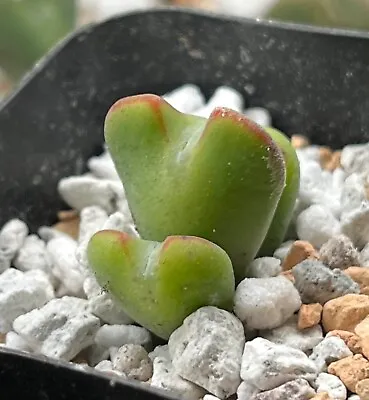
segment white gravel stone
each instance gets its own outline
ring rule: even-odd
[[[311,387],[308,382],[304,379],[295,379],[273,389],[258,394],[251,398],[254,400],[306,400],[311,398],[315,395],[315,391]]]
[[[341,228],[342,232],[351,239],[355,246],[361,250],[369,241],[369,202],[361,203],[361,206],[349,212],[343,214],[341,218]]]
[[[61,237],[59,238],[51,239],[47,244],[47,250],[53,266],[53,274],[61,281],[65,288],[67,288],[72,295],[79,296],[83,295],[83,283],[87,273],[83,267],[79,263],[76,258],[77,242],[71,238]]]
[[[152,377],[153,371],[153,365],[151,360],[149,357],[147,352],[142,346],[133,344],[126,344],[119,348],[113,360],[113,367],[114,369],[124,373],[129,379],[133,379],[138,380],[144,382],[148,381]]]
[[[28,228],[26,224],[22,221],[18,219],[12,219],[3,226],[0,232],[0,274],[10,267],[13,259],[19,250],[22,246],[25,239],[28,234]]]
[[[169,352],[169,348],[167,344],[165,345],[159,345],[155,347],[153,351],[148,354],[151,360],[152,360],[153,362],[156,357],[160,357],[165,358],[171,361],[171,358]]]
[[[287,255],[291,247],[294,242],[294,240],[290,240],[281,244],[281,246],[274,251],[273,257],[279,259],[282,263],[283,261]]]
[[[24,241],[23,245],[20,249],[17,256],[14,261],[14,266],[18,269],[22,271],[27,271],[37,269],[44,271],[47,275],[52,275],[52,270],[51,261],[47,251],[45,242],[36,235],[28,235]]]
[[[211,395],[208,394],[204,396],[203,399],[204,400],[220,400],[218,397]]]
[[[369,144],[353,144],[345,146],[342,150],[341,157],[340,161],[341,165],[348,175],[356,172],[359,173],[369,173]]]
[[[352,395],[348,397],[347,400],[361,400],[359,396],[357,395]]]
[[[0,275],[0,333],[6,333],[11,330],[12,322],[19,316],[38,307],[42,306],[54,297],[54,291],[47,275],[42,270],[34,270],[26,272],[22,272],[13,268],[9,268]]]
[[[324,392],[328,393],[331,398],[335,400],[346,400],[347,396],[347,391],[345,386],[341,380],[336,376],[331,374],[325,373],[320,373],[317,378],[315,382],[315,387],[318,393]]]
[[[94,366],[98,364],[102,361],[109,359],[110,354],[109,349],[106,348],[102,346],[100,346],[94,343],[88,349],[87,353],[87,357],[89,365]]]
[[[235,393],[240,383],[240,368],[242,351],[245,340],[243,325],[233,314],[215,307],[209,306],[200,308],[185,319],[182,325],[171,334],[168,345],[174,368],[181,377],[202,387],[215,396],[224,399]]]
[[[273,389],[289,381],[300,378],[312,381],[316,378],[317,373],[315,364],[301,351],[291,347],[274,343],[262,338],[257,338],[247,343],[246,342],[242,358],[241,373],[241,378],[245,381],[250,383],[262,391]]]
[[[247,382],[242,381],[237,390],[237,400],[248,400],[252,399],[254,395],[258,394],[261,391],[253,385]]]
[[[315,363],[318,372],[326,372],[328,367],[330,363],[334,362],[346,357],[352,356],[353,354],[342,339],[338,337],[334,336],[330,336],[324,338],[313,350],[313,351],[309,358]]]
[[[362,203],[366,201],[366,193],[364,183],[364,178],[361,174],[354,173],[346,178],[343,184],[341,195],[341,207],[342,213],[349,212],[361,206]]]
[[[125,325],[130,324],[134,321],[125,314],[118,302],[107,292],[102,289],[99,285],[94,276],[86,278],[83,285],[83,288],[88,300],[88,310],[93,314],[100,318],[104,322],[112,325],[116,324],[118,325],[122,324]]]
[[[254,108],[249,108],[244,111],[244,115],[259,125],[263,127],[270,127],[272,124],[272,120],[269,111],[264,108],[258,107],[252,107]]]
[[[260,336],[274,343],[281,344],[298,349],[305,352],[312,350],[313,348],[323,340],[323,335],[321,326],[317,325],[311,328],[300,330],[297,327],[297,316],[292,316],[286,323],[279,327],[268,331],[261,331]]]
[[[105,210],[98,206],[90,206],[83,209],[80,214],[80,220],[78,242],[80,243],[85,240],[89,240],[97,231],[101,230],[104,224],[108,220],[108,216]]]
[[[200,109],[205,106],[205,98],[198,86],[191,84],[185,84],[164,95],[163,98],[170,104],[179,111],[185,113],[190,113]]]
[[[153,364],[153,375],[151,381],[151,386],[169,391],[172,395],[176,395],[185,400],[198,400],[205,395],[205,390],[196,385],[191,382],[180,377],[174,368],[170,360],[166,358],[162,357],[155,357]]]
[[[12,349],[21,351],[26,352],[32,352],[32,350],[28,343],[20,336],[16,333],[12,331],[11,331],[6,334],[5,343],[5,347]]]
[[[281,262],[279,259],[272,257],[262,257],[256,259],[249,265],[248,270],[248,276],[255,278],[265,278],[274,277],[280,274],[282,270],[281,266]]]
[[[37,232],[40,237],[43,241],[48,242],[53,239],[60,238],[70,238],[70,235],[69,235],[51,227],[47,226],[41,226],[38,230]]]
[[[107,348],[114,347],[120,347],[126,344],[135,344],[144,346],[147,350],[151,344],[151,337],[149,331],[145,328],[133,325],[103,325],[96,334],[95,339],[95,343],[99,345],[103,346]]]
[[[224,107],[229,108],[238,112],[242,112],[244,105],[244,101],[242,95],[237,91],[229,87],[222,86],[217,88],[205,106],[193,112],[193,114],[207,118],[209,117],[213,110],[217,107]]]
[[[333,175],[331,172],[322,169],[318,161],[307,160],[303,158],[299,157],[300,161],[300,183],[299,198],[301,202],[307,206],[316,205],[320,205],[329,210],[336,217],[340,216],[341,208],[341,202],[340,204],[341,193],[340,188],[337,187],[337,182],[333,179]]]
[[[20,316],[14,321],[13,325],[14,331],[26,340],[31,346],[35,352],[51,357],[69,361],[84,349],[93,344],[95,334],[100,326],[99,319],[87,312],[87,301],[82,299],[71,297],[64,297],[60,299],[53,299],[40,309],[36,309],[26,314]]]
[[[97,178],[117,181],[121,180],[120,179],[115,167],[114,163],[108,151],[104,151],[101,155],[90,158],[87,163],[88,167],[95,177],[96,176]]]
[[[312,205],[301,213],[298,217],[296,223],[296,228],[299,239],[310,242],[314,247],[319,248],[331,238],[339,234],[340,232],[340,224],[328,208],[321,205]]]
[[[86,176],[70,176],[59,181],[58,188],[59,193],[65,202],[72,208],[79,211],[86,207],[93,206],[99,206],[105,210],[109,214],[115,212],[118,207],[118,203],[124,196],[123,186],[117,181],[97,179],[97,178]]]
[[[254,278],[246,278],[237,287],[234,300],[234,309],[235,313],[246,326],[249,329],[272,329],[278,327],[288,320],[301,305],[300,295],[294,286],[289,280],[282,276],[258,279]]]
[[[113,371],[113,365],[112,361],[108,360],[103,360],[99,362],[94,368],[99,371]]]

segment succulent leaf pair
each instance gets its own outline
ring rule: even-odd
[[[291,218],[299,184],[299,169],[297,157],[287,138],[280,132],[271,128],[263,129],[241,114],[225,108],[215,108],[209,119],[180,113],[159,96],[144,94],[119,100],[109,110],[105,123],[105,138],[117,170],[123,182],[132,214],[142,239],[133,239],[124,234],[110,231],[99,232],[91,240],[88,251],[89,261],[100,283],[121,301],[122,306],[131,317],[161,337],[167,338],[186,316],[201,306],[212,304],[224,308],[231,308],[235,283],[241,281],[247,274],[247,266],[257,254],[270,254],[282,241]]]

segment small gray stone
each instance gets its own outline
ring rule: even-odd
[[[250,400],[307,400],[315,395],[315,391],[311,387],[307,381],[303,379],[297,379],[288,382],[271,390],[260,393],[253,396]]]
[[[262,391],[273,389],[289,381],[300,378],[310,381],[315,380],[317,374],[316,367],[313,361],[309,360],[306,354],[299,350],[288,346],[273,343],[265,339],[259,337],[245,344],[241,368],[241,378],[245,381],[255,386]]]
[[[169,339],[169,350],[175,370],[181,377],[202,387],[215,396],[224,399],[235,393],[240,383],[240,372],[242,351],[245,341],[244,330],[241,322],[232,313],[208,305],[199,309],[185,319],[183,325],[173,332]]]
[[[360,250],[369,242],[369,201],[364,202],[358,207],[354,209],[349,212],[342,214],[341,219],[341,231],[350,238],[356,247]]]
[[[292,273],[295,279],[295,285],[301,296],[302,302],[306,304],[313,303],[319,303],[323,304],[332,299],[351,293],[360,293],[360,286],[348,276],[338,269],[331,270],[319,261],[313,260],[306,260],[296,265],[292,270]]]
[[[365,245],[365,246],[360,253],[359,260],[360,258],[360,266],[368,268],[369,266],[369,243]]]
[[[319,255],[322,262],[330,268],[333,269],[337,268],[343,270],[351,266],[360,266],[359,257],[359,253],[353,244],[351,240],[345,235],[341,234],[330,239],[321,247]]]
[[[286,323],[279,327],[271,330],[265,331],[260,331],[260,336],[274,343],[281,344],[288,346],[293,347],[302,351],[306,352],[313,349],[316,345],[320,343],[323,339],[322,329],[320,325],[317,325],[311,328],[299,330],[297,326],[297,316],[292,316]]]

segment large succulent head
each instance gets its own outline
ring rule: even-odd
[[[169,236],[180,235],[203,238],[217,245],[227,253],[232,263],[236,282],[241,280],[247,275],[247,267],[258,252],[269,253],[282,241],[290,220],[298,188],[298,164],[296,156],[287,138],[278,131],[265,130],[241,114],[226,108],[216,108],[208,119],[179,112],[159,96],[146,94],[121,99],[112,106],[107,115],[105,123],[105,139],[119,175],[123,181],[129,205],[138,231],[143,241],[164,242]],[[99,266],[95,258],[90,260],[93,269],[98,270]],[[122,264],[116,263],[115,268],[127,268]],[[93,240],[90,245],[93,252],[94,244]]]

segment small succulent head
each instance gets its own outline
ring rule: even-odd
[[[146,261],[155,260],[157,279],[161,279],[160,268],[168,274],[165,285],[183,275],[177,267],[168,271],[165,263],[158,262],[156,248],[165,249],[169,242],[176,245],[177,251],[172,253],[171,262],[184,270],[189,267],[193,276],[192,285],[196,279],[204,287],[209,282],[218,287],[222,278],[215,269],[207,268],[200,274],[190,262],[190,254],[194,254],[192,246],[203,246],[206,238],[207,248],[218,253],[222,248],[230,258],[236,283],[242,280],[247,274],[247,267],[258,253],[270,254],[282,241],[291,218],[298,188],[299,172],[297,157],[287,138],[279,131],[262,128],[243,115],[227,108],[215,108],[208,119],[179,112],[160,97],[152,94],[144,94],[119,100],[110,108],[105,121],[105,139],[119,175],[124,184],[127,199],[138,231],[143,239],[124,238],[125,244],[117,247],[109,245],[109,240],[119,237],[110,232],[95,236],[91,241],[89,251],[91,264],[104,286],[108,280],[113,286],[107,286],[124,304],[129,315],[128,297],[132,295],[126,282],[136,282]],[[180,316],[180,320],[190,310],[204,303],[205,295],[196,304],[187,298],[188,303]],[[125,253],[129,242],[135,249],[142,249],[142,260],[138,250],[132,259]],[[172,314],[172,327],[162,332],[156,327],[150,328],[160,336],[165,336],[177,322]],[[229,265],[223,260],[223,272],[227,270],[228,289],[221,293],[230,293]],[[131,317],[139,322],[145,310],[141,309]],[[177,253],[188,255],[188,259],[176,262]],[[105,258],[110,260],[109,268],[100,256],[104,252]],[[151,292],[149,299],[159,301],[156,293]],[[189,284],[185,287],[196,293],[195,287]],[[135,268],[135,273],[129,273],[129,268]],[[147,256],[151,250],[154,258]],[[175,296],[180,294],[176,288]],[[110,275],[112,279],[104,279]]]

